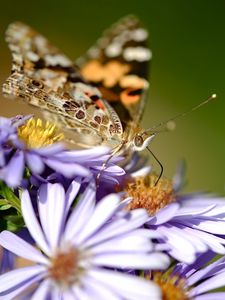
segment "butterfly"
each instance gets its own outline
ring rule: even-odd
[[[148,75],[149,62],[152,56],[151,50],[147,47],[148,32],[135,16],[128,16],[111,26],[102,36],[95,45],[90,48],[84,56],[80,58],[74,63],[49,42],[46,38],[27,25],[17,22],[10,24],[6,32],[6,40],[12,53],[12,73],[3,85],[3,93],[9,96],[22,98],[26,102],[41,109],[48,119],[52,120],[62,127],[72,132],[74,142],[78,147],[88,148],[100,145],[110,146],[112,153],[123,153],[144,150],[154,136],[154,133],[145,131],[139,126],[145,103],[149,84],[147,79]]]

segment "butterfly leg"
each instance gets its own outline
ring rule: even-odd
[[[106,168],[107,165],[112,158],[117,154],[118,154],[123,147],[125,143],[126,142],[122,142],[119,146],[118,144],[118,148],[117,146],[116,148],[107,159],[102,165],[101,169],[97,176],[96,181],[97,188],[99,186],[99,182],[102,174]]]

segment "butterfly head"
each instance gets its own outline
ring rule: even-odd
[[[151,132],[152,133],[148,133],[144,131],[142,131],[140,132],[135,134],[132,141],[133,145],[133,150],[136,151],[141,151],[145,149],[149,144],[154,137],[155,135],[155,133]]]

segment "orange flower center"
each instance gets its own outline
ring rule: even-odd
[[[137,208],[145,208],[151,216],[153,215],[162,208],[168,204],[175,201],[175,196],[172,185],[171,181],[165,178],[161,178],[155,186],[155,182],[157,181],[157,175],[153,174],[143,177],[136,177],[133,181],[126,183],[125,190],[127,195],[134,199],[129,203],[127,208],[130,210]]]
[[[80,267],[78,266],[79,256],[79,252],[74,248],[72,247],[67,250],[69,251],[62,252],[58,252],[56,256],[52,259],[52,263],[51,266],[48,271],[49,271],[49,276],[55,281],[60,284],[64,286],[68,286],[78,281],[81,271]]]
[[[185,280],[181,279],[176,276],[169,276],[160,272],[156,272],[153,276],[153,281],[160,287],[162,294],[162,300],[190,300],[190,299],[187,294],[188,293],[188,289],[185,285]]]

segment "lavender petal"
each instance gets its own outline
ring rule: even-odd
[[[34,265],[36,266],[31,266],[18,269],[8,272],[2,275],[0,275],[0,293],[10,293],[12,289],[16,289],[20,287],[20,285],[21,285],[27,281],[32,280],[33,276],[38,278],[38,280],[46,274],[46,267],[38,265]]]
[[[64,234],[66,240],[73,239],[82,229],[91,216],[94,210],[95,204],[96,190],[93,182],[91,182],[84,193],[82,197],[76,206],[67,222]],[[73,225],[76,223],[76,226]]]
[[[68,189],[66,193],[66,203],[65,214],[67,214],[74,200],[77,195],[80,188],[81,184],[80,180],[76,179],[74,180],[73,180]]]
[[[58,172],[66,177],[71,178],[78,175],[83,177],[87,176],[87,177],[91,176],[91,175],[90,171],[86,168],[76,163],[68,163],[60,162],[60,161],[48,158],[44,160],[47,166]]]
[[[18,186],[21,182],[23,175],[25,164],[24,160],[24,156],[23,152],[19,151],[17,151],[13,156],[7,166],[5,170],[5,173],[2,179],[11,187],[13,188]]]
[[[195,300],[224,300],[225,298],[225,292],[216,292],[218,293],[203,294],[205,295],[196,296],[194,299]]]
[[[225,271],[224,272],[210,278],[206,280],[202,283],[195,287],[191,290],[191,296],[194,295],[198,295],[209,291],[214,289],[224,287]]]
[[[4,231],[0,233],[0,243],[3,247],[12,252],[18,256],[36,262],[47,265],[48,263],[48,259],[39,251],[34,247],[13,233],[8,231]]]
[[[40,156],[39,156],[36,154],[31,152],[27,152],[26,155],[26,160],[27,164],[31,171],[32,172],[35,174],[41,174],[44,170],[45,167],[43,161]]]
[[[36,217],[31,201],[28,191],[24,190],[22,194],[21,202],[21,206],[24,219],[29,231],[31,235],[42,250],[48,255],[50,255],[50,251],[49,246],[46,241],[39,223]]]
[[[98,203],[95,209],[95,210],[89,220],[89,221],[80,233],[76,238],[77,238],[78,243],[80,243],[85,239],[92,235],[95,232],[105,223],[109,220],[117,209],[120,201],[120,198],[117,196],[112,194],[107,196]]]
[[[88,274],[96,280],[96,283],[109,288],[116,291],[119,296],[126,299],[145,300],[153,299],[156,300],[161,300],[161,294],[160,290],[157,285],[150,281],[145,280],[139,277],[132,276],[127,274],[115,272],[114,271],[99,269],[94,269]]]
[[[51,286],[50,280],[46,280],[48,279],[44,280],[44,281],[40,283],[35,292],[32,296],[31,300],[46,300]]]
[[[164,269],[168,266],[170,262],[168,256],[164,254],[160,253],[147,254],[141,253],[143,254],[131,253],[122,252],[120,253],[116,253],[112,252],[114,253],[103,253],[93,258],[93,264],[96,266],[102,266],[115,268],[136,269],[155,270]]]
[[[61,232],[63,224],[64,217],[65,199],[65,192],[63,187],[59,184],[52,184],[48,183],[50,184],[40,186],[39,195],[38,206],[40,217],[42,227],[44,230],[46,238],[51,248],[51,251],[53,254],[58,245]]]
[[[160,210],[159,211],[154,217],[150,217],[147,223],[149,225],[160,225],[168,221],[172,218],[173,218],[179,208],[180,207],[178,203],[173,203],[171,204],[170,204]]]

